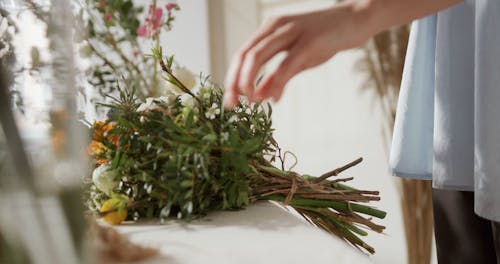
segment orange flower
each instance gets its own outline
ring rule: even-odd
[[[107,137],[107,139],[113,143],[113,145],[118,146],[118,142],[120,138],[120,135],[108,135],[108,132],[116,126],[116,123],[114,122],[110,122],[108,123],[102,127],[102,131],[103,135]]]
[[[109,131],[116,126],[116,122],[110,122],[106,124],[103,128],[103,132],[107,132]]]
[[[109,160],[107,159],[97,159],[99,160],[94,160],[95,163],[99,165],[101,165],[109,162]]]
[[[110,142],[116,146],[118,145],[118,142],[120,138],[120,135],[108,135],[108,132],[113,129],[116,125],[116,122],[110,122],[106,123],[106,121],[96,121],[98,122],[94,122],[93,129],[93,140],[100,141],[98,142],[103,142],[105,138],[109,140]]]
[[[102,142],[104,138],[104,133],[103,129],[105,121],[97,121],[95,122],[94,122],[92,130],[92,139]]]
[[[87,151],[89,155],[94,156],[100,156],[104,155],[107,149],[105,145],[100,142],[96,140],[92,140],[88,147],[88,149]]]
[[[109,141],[110,141],[114,144],[112,145],[118,146],[119,141],[120,137],[120,135],[108,135],[107,137]]]

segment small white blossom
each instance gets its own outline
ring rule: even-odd
[[[192,202],[188,202],[185,207],[186,207],[186,211],[190,214],[192,213],[193,209],[193,204]]]
[[[213,103],[211,107],[206,111],[205,116],[209,119],[215,119],[216,115],[218,115],[220,114],[220,110],[217,105],[216,103]]]
[[[111,195],[113,189],[118,185],[119,181],[117,180],[118,176],[117,172],[111,169],[111,166],[107,164],[103,164],[95,169],[94,170],[92,174],[92,179],[94,184],[98,189],[102,191],[108,195]]]
[[[238,117],[235,115],[231,116],[228,120],[228,123],[233,123],[238,121]]]
[[[229,137],[229,133],[228,132],[225,132],[221,133],[221,142],[225,142],[228,141]]]
[[[162,147],[159,147],[157,150],[156,154],[160,154],[163,150]]]
[[[167,218],[169,216],[171,207],[170,206],[166,206],[164,207],[163,207],[160,213],[160,217],[163,218]]]
[[[172,93],[167,93],[166,95],[155,98],[151,97],[146,98],[146,101],[139,106],[136,111],[141,112],[155,110],[160,108],[160,103],[164,103],[168,106],[170,106],[175,102],[176,98],[176,96]]]
[[[148,194],[151,194],[152,189],[153,185],[148,183],[145,183],[144,188]]]
[[[163,96],[161,96],[156,99],[159,101],[161,101],[165,103],[169,106],[173,105],[175,103],[177,96],[171,92],[169,91]]]
[[[156,106],[154,102],[154,98],[150,97],[145,99],[147,100],[137,108],[137,112],[142,112],[147,110],[151,110],[155,108]]]

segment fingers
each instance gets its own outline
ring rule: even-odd
[[[263,25],[259,30],[243,47],[241,52],[243,56],[253,47],[269,35],[273,33],[279,28],[289,22],[289,18],[285,16],[281,16],[281,17],[272,18],[263,24]]]
[[[305,57],[302,51],[301,45],[295,45],[289,52],[287,56],[274,71],[269,74],[261,83],[257,88],[256,97],[262,100],[264,99],[271,98],[275,101],[279,101],[282,95],[285,86],[288,81],[295,75],[302,71],[306,68],[305,63]]]
[[[240,91],[239,84],[239,80],[241,68],[245,57],[249,50],[251,49],[263,39],[274,32],[278,28],[282,25],[286,23],[288,19],[285,17],[279,17],[269,21],[268,23],[264,23],[264,25],[258,32],[241,50],[233,59],[230,65],[227,75],[226,74],[225,87],[224,104],[226,108],[230,108],[235,106],[238,102],[238,92]]]
[[[244,92],[248,97],[250,101],[255,100],[254,95],[254,84],[258,73],[262,66],[279,52],[285,50],[292,45],[299,35],[299,32],[297,28],[294,24],[290,23],[279,28],[273,33],[263,39],[247,52],[243,60],[239,75],[240,75],[238,85],[240,90]]]

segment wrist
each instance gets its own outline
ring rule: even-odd
[[[346,0],[335,6],[334,8],[340,8],[345,10],[346,17],[358,36],[362,38],[369,39],[374,35],[384,30],[384,21],[379,14],[378,7],[374,4],[375,0]]]

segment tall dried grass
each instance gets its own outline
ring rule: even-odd
[[[381,33],[372,38],[363,49],[366,56],[356,65],[359,70],[367,73],[367,77],[362,86],[362,90],[373,92],[376,100],[380,105],[383,113],[386,117],[383,132],[383,137],[387,147],[390,145],[396,113],[396,109],[409,35],[409,26],[405,25]],[[407,244],[408,264],[429,264],[431,260],[431,252],[433,225],[433,220],[431,190],[431,185],[430,181],[415,180],[402,178],[400,181],[401,201]]]

